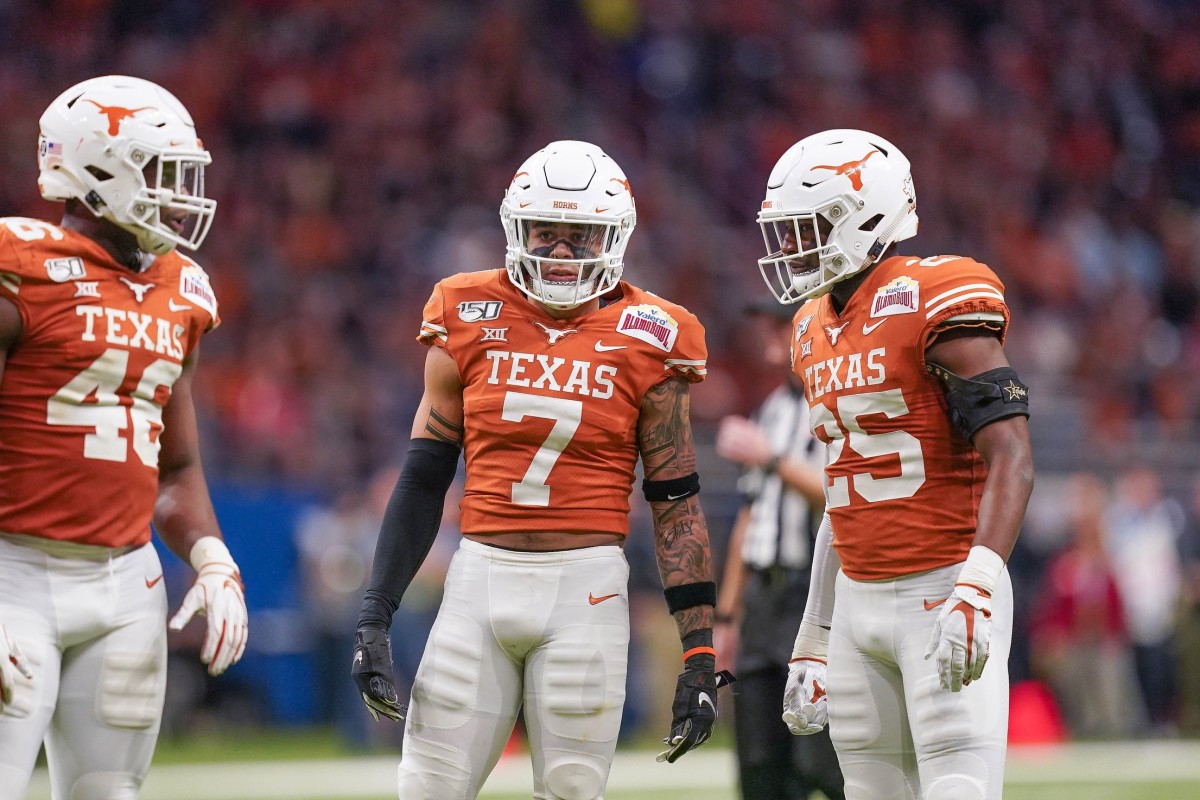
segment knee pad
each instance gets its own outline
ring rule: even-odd
[[[987,796],[986,788],[982,782],[970,776],[959,774],[941,777],[933,781],[923,793],[923,800],[984,800]]]
[[[94,772],[79,777],[74,783],[67,794],[68,800],[137,800],[142,781],[129,773],[107,772]]]
[[[166,682],[165,649],[153,646],[142,650],[114,650],[105,654],[99,679],[98,715],[103,722],[114,727],[128,729],[147,729],[157,724],[162,714]]]
[[[546,775],[546,788],[556,800],[598,800],[604,788],[604,776],[594,767],[589,764],[577,762],[559,762],[548,767]]]

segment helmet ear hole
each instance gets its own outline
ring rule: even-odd
[[[115,177],[112,174],[100,168],[93,165],[85,166],[85,170],[100,182],[111,180]]]
[[[884,217],[884,214],[875,214],[860,225],[859,230],[865,232],[871,232],[875,230]]]

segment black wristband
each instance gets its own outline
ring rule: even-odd
[[[667,587],[664,592],[669,611],[673,614],[679,611],[701,605],[709,605],[715,607],[717,598],[716,584],[712,581],[706,581]]]
[[[690,497],[699,493],[700,487],[698,474],[694,472],[678,478],[663,480],[643,480],[642,485],[643,494],[647,501],[654,502],[663,502],[676,501]]]

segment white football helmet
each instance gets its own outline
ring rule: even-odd
[[[908,159],[886,139],[864,131],[843,129],[814,134],[796,143],[779,159],[769,178],[766,194],[757,218],[763,232],[767,255],[759,260],[760,272],[777,300],[786,304],[827,294],[835,283],[858,273],[877,262],[890,244],[915,236],[918,226],[914,188]],[[816,245],[805,248],[802,243],[801,226],[814,232]],[[817,255],[820,265],[813,270],[803,267],[804,256]],[[833,227],[822,237],[818,216]]]
[[[102,76],[75,85],[52,102],[40,119],[39,154],[39,188],[46,201],[79,200],[94,213],[133,233],[141,250],[161,256],[180,244],[193,250],[199,247],[211,225],[217,202],[204,196],[204,168],[212,159],[197,136],[191,115],[175,96],[155,83],[131,76]]]
[[[513,284],[533,299],[555,309],[572,309],[615,288],[622,275],[624,250],[636,223],[635,206],[629,183],[620,167],[597,146],[583,141],[554,141],[525,161],[516,172],[501,205],[500,214],[507,238],[506,267]],[[554,246],[542,240],[531,242],[531,234],[556,225],[572,225],[571,258],[548,257]]]

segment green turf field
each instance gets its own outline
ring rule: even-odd
[[[259,732],[233,735],[226,733],[161,744],[140,800],[395,800],[395,753],[350,753],[324,731]],[[1075,744],[1052,749],[1013,748],[1009,753],[1005,792],[1006,800],[1185,800],[1200,798],[1200,743],[1163,740],[1147,742]],[[605,800],[736,800],[733,752],[721,744],[711,744],[674,765],[656,764],[653,749],[621,750],[614,767]],[[532,786],[528,756],[522,753],[503,759],[489,779],[480,800],[529,800]],[[49,789],[44,770],[39,770],[26,800],[49,800]]]

